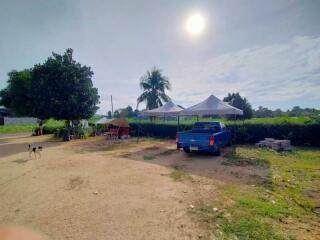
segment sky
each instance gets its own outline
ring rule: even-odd
[[[261,105],[273,109],[279,108],[286,110],[295,106],[320,108],[320,0],[314,0],[249,0],[157,0],[116,0],[112,1],[102,0],[0,0],[0,89],[6,87],[7,73],[13,69],[20,70],[31,67],[35,64],[44,62],[53,52],[62,53],[68,48],[74,49],[74,58],[82,64],[90,66],[94,72],[93,83],[100,95],[100,108],[98,112],[104,114],[111,108],[110,98],[112,94],[116,109],[130,105],[136,108],[136,100],[142,91],[139,86],[139,81],[142,75],[155,66],[162,69],[164,75],[168,77],[172,85],[172,90],[167,92],[174,102],[186,107],[196,104],[212,94],[222,98],[230,92],[238,92],[249,100],[254,109]],[[187,32],[185,27],[188,17],[196,13],[205,18],[205,27],[203,32],[196,36]]]

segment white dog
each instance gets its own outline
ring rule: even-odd
[[[41,145],[35,146],[37,145],[29,144],[28,146],[29,156],[30,160],[31,158],[31,156],[33,152],[35,159],[37,159],[37,155],[38,155],[40,159],[41,157],[41,153],[42,149],[43,149]]]

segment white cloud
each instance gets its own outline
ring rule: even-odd
[[[219,97],[223,97],[229,92],[238,92],[248,98],[251,103],[255,106],[259,103],[265,103],[266,106],[271,106],[275,107],[284,102],[296,101],[298,99],[315,102],[320,101],[320,38],[304,37],[296,37],[286,44],[276,44],[265,46],[258,46],[244,49],[219,56],[196,63],[186,60],[176,66],[177,71],[171,73],[171,77],[173,85],[173,98],[178,102],[188,106],[192,103],[196,103],[212,93]]]

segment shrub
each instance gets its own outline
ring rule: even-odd
[[[290,139],[293,145],[310,146],[320,146],[320,124],[258,124],[246,124],[238,123],[236,124],[230,124],[227,126],[231,131],[233,137],[237,143],[245,144],[250,142],[250,144],[255,143],[267,137],[279,139]],[[142,136],[174,139],[176,135],[177,130],[177,126],[170,124],[136,123],[130,123],[131,131],[130,129],[130,134],[134,136]],[[180,131],[189,130],[192,128],[192,125],[180,125]]]

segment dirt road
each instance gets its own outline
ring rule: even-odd
[[[143,151],[156,143],[147,141],[137,144],[131,141],[120,145],[108,147],[103,139],[98,138],[89,140],[64,143],[52,141],[46,137],[27,138],[1,140],[0,146],[0,224],[14,224],[26,226],[46,234],[51,239],[196,239],[201,230],[189,217],[187,211],[192,199],[187,199],[189,189],[186,183],[173,181],[168,175],[172,171],[163,165],[153,164],[140,158],[130,158],[127,154]],[[26,147],[29,142],[39,142],[44,148],[41,159],[29,159]],[[161,147],[172,148],[174,144],[168,143]]]
[[[0,140],[0,224],[11,224],[28,227],[45,234],[52,240],[68,239],[87,240],[100,239],[207,239],[202,225],[190,214],[190,210],[200,202],[220,197],[216,190],[219,185],[228,182],[250,181],[246,176],[256,175],[256,170],[246,167],[227,167],[221,164],[223,157],[204,156],[198,155],[191,156],[175,150],[175,145],[173,141],[141,140],[138,144],[135,139],[108,146],[105,139],[99,137],[69,142],[60,142],[46,136],[25,138]],[[27,150],[28,143],[40,144],[44,148],[41,159],[30,159]]]

